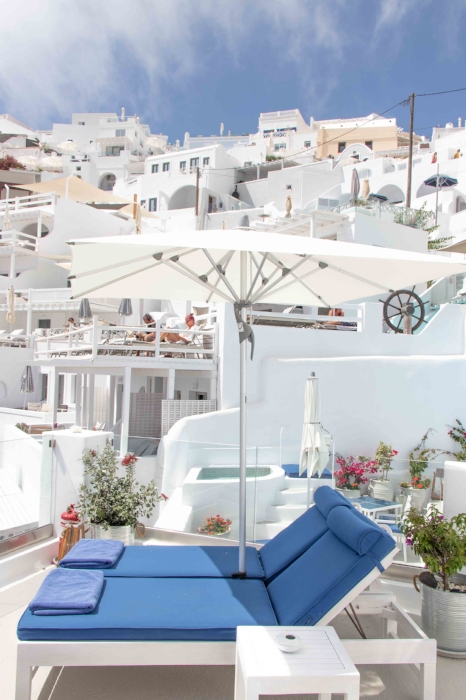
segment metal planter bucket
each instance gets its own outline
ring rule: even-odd
[[[461,658],[466,658],[466,593],[454,593],[437,590],[419,582],[422,602],[422,628],[426,635],[437,640],[437,645],[438,654],[442,656]],[[466,576],[458,574],[451,579],[457,582],[466,583]]]
[[[91,535],[93,539],[105,539],[122,541],[127,546],[134,545],[135,537],[135,529],[131,526],[109,526],[106,531],[101,525],[91,524]]]

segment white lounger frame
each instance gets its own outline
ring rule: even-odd
[[[31,681],[36,669],[41,666],[188,666],[235,665],[236,642],[163,641],[65,641],[19,641],[17,652],[16,700],[31,700]],[[325,625],[343,610],[351,602],[360,615],[369,614],[381,616],[384,621],[384,635],[382,639],[342,640],[354,664],[415,664],[420,671],[421,700],[435,700],[436,656],[436,641],[429,639],[402,609],[394,601],[394,597],[383,592],[380,587],[374,589],[374,583],[380,572],[375,569],[320,621],[318,625]],[[398,550],[394,550],[382,563],[386,569]],[[398,628],[406,637],[398,638]]]

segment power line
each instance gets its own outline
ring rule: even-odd
[[[416,94],[416,97],[433,96],[447,94],[454,93],[466,90],[466,87],[462,88],[437,92],[420,94]]]

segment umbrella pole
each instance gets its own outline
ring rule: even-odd
[[[240,577],[245,576],[246,572],[246,455],[246,403],[247,399],[246,395],[247,383],[247,354],[248,344],[245,337],[240,344],[240,458],[239,481],[239,569],[238,573]],[[247,295],[247,252],[241,252],[241,277],[240,292],[241,300],[245,300]],[[245,306],[241,306],[240,310],[242,326],[244,329],[247,319]]]
[[[438,202],[439,182],[439,165],[437,162],[437,168],[436,189],[436,198],[435,219],[435,224],[437,227],[438,209]]]

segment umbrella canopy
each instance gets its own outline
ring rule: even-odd
[[[6,293],[7,299],[6,298],[7,305],[6,322],[10,324],[15,324],[15,295],[14,288],[12,285]]]
[[[430,177],[425,180],[424,183],[427,186],[437,188],[446,188],[458,185],[458,180],[454,178],[447,175],[439,174]]]
[[[166,150],[166,144],[164,140],[156,136],[151,136],[147,138],[146,143],[148,147],[152,149],[154,148],[159,149]]]
[[[369,195],[369,199],[373,199],[378,200],[382,202],[388,201],[388,197],[378,194],[372,193],[370,194]]]
[[[449,246],[442,248],[442,252],[454,252],[466,254],[466,239],[463,240]]]
[[[90,320],[92,317],[92,312],[88,298],[82,298],[81,301],[78,312],[78,317],[82,320]]]
[[[110,192],[102,190],[87,183],[75,176],[59,178],[47,182],[35,183],[30,183],[26,185],[15,185],[15,188],[22,189],[38,193],[50,193],[54,192],[60,196],[74,201],[86,203],[129,203],[127,199],[117,196]]]
[[[240,457],[239,574],[245,574],[246,558],[246,385],[247,341],[254,343],[253,331],[247,322],[246,309],[254,303],[272,301],[278,303],[315,305],[333,307],[344,301],[371,296],[380,291],[384,292],[466,271],[466,266],[442,257],[384,248],[278,234],[236,230],[216,230],[163,233],[110,237],[72,241],[73,260],[70,278],[74,297],[126,297],[129,287],[136,298],[221,301],[234,303],[240,343]]]
[[[328,462],[330,454],[322,429],[320,422],[320,397],[318,380],[313,372],[306,382],[305,395],[305,407],[299,471],[300,476],[306,469],[308,479],[316,473],[320,476]]]
[[[140,212],[140,216],[143,218],[153,218],[160,219],[160,217],[152,212],[149,211],[138,205],[138,208]],[[125,214],[133,218],[133,204],[129,204],[119,209],[119,213]]]
[[[354,168],[352,173],[351,184],[351,199],[353,200],[357,200],[358,198],[360,187],[360,182],[358,173],[356,169],[357,168]]]
[[[41,164],[42,168],[48,170],[63,170],[63,162],[61,157],[51,156],[47,156],[42,159]]]
[[[73,142],[71,141],[66,141],[58,143],[56,148],[61,151],[65,153],[74,153],[78,151],[79,150],[79,146]]]
[[[370,179],[366,178],[363,181],[363,183],[361,191],[361,197],[365,199],[369,198],[370,192],[370,187],[369,180]]]
[[[118,312],[121,316],[127,317],[132,315],[133,313],[131,299],[129,298],[125,298],[121,300]]]
[[[34,393],[34,386],[31,366],[27,365],[25,368],[21,378],[20,391],[22,393]]]
[[[32,156],[22,156],[17,159],[22,165],[26,167],[26,169],[34,169],[38,168],[41,164],[41,162],[39,158]]]

